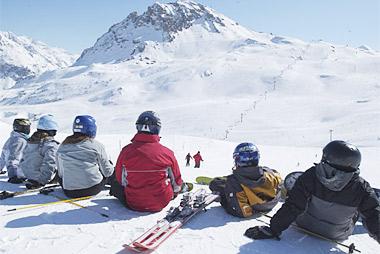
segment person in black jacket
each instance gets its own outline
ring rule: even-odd
[[[293,221],[296,221],[297,225],[312,232],[322,235],[333,240],[343,240],[348,238],[352,234],[358,217],[362,217],[364,227],[366,228],[370,236],[380,243],[380,204],[375,192],[371,187],[369,183],[359,176],[359,167],[361,160],[361,155],[359,150],[355,146],[343,141],[333,141],[328,144],[324,148],[321,162],[312,167],[303,173],[296,181],[285,202],[271,220],[270,227],[264,226],[256,226],[248,229],[245,233],[246,236],[255,239],[266,239],[275,238],[279,239],[281,232],[287,229]]]

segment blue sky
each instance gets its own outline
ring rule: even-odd
[[[259,0],[199,0],[199,2],[213,8],[252,30],[271,33],[298,38],[307,41],[322,39],[329,42],[356,47],[364,44],[380,51],[380,0]],[[106,32],[110,26],[124,19],[130,12],[135,11],[141,14],[147,7],[155,2],[151,0],[0,0],[0,31],[11,31],[19,35],[25,35],[44,42],[52,46],[64,48],[73,53],[79,53],[84,49],[93,45],[97,38]]]

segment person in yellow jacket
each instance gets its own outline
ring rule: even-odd
[[[276,170],[262,166],[258,166],[260,156],[258,148],[253,143],[240,143],[235,149],[233,155],[235,166],[232,174],[225,177],[217,177],[210,182],[210,188],[212,191],[220,194],[220,200],[221,204],[227,213],[239,217],[249,217],[253,215],[257,212],[265,212],[269,211],[277,204],[280,199],[281,195],[280,185],[282,181],[280,174]]]

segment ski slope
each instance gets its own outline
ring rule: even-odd
[[[141,213],[126,209],[114,198],[108,195],[108,191],[104,191],[90,200],[78,201],[78,203],[89,208],[85,209],[68,203],[46,206],[17,212],[5,212],[9,209],[30,205],[56,201],[56,198],[39,194],[29,194],[1,201],[0,210],[0,253],[53,253],[128,253],[122,246],[136,238],[161,218],[165,216],[165,212],[169,207],[179,203],[179,198],[175,199],[160,213]],[[242,236],[247,228],[256,225],[262,225],[269,220],[265,217],[242,219],[228,215],[218,203],[213,203],[207,211],[194,218],[159,247],[155,253],[266,253],[273,254],[290,252],[315,254],[330,253],[345,253],[346,250],[327,242],[303,234],[292,228],[284,232],[281,241],[272,240],[254,241]],[[237,143],[211,139],[174,135],[162,137],[162,143],[173,150],[180,164],[183,179],[190,182],[194,181],[197,175],[217,176],[229,174],[232,166],[232,151]],[[277,169],[285,176],[288,172],[306,169],[320,160],[321,149],[313,147],[297,147],[262,146],[258,144],[261,154],[261,164]],[[368,148],[362,147],[363,161],[361,173],[372,185],[379,186],[380,173],[377,167],[379,148]],[[353,235],[344,243],[349,244],[353,242],[362,253],[373,254],[378,253],[379,244],[369,237],[359,221]],[[118,139],[124,146],[134,133],[121,135],[101,135],[97,138],[105,144],[112,160],[116,160],[119,149]],[[205,161],[198,170],[184,165],[187,152],[194,153],[200,150]],[[0,175],[1,189],[14,191],[23,187],[6,183],[6,175]],[[8,126],[0,125],[1,130],[0,141],[5,140]],[[58,190],[54,194],[63,196],[62,191]],[[107,214],[109,218],[102,217],[99,212]],[[62,141],[64,135],[59,135],[58,140]],[[274,210],[279,209],[279,204]],[[196,184],[195,188],[201,188]]]

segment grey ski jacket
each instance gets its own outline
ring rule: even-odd
[[[101,143],[93,139],[87,138],[80,140],[73,140],[73,138],[68,137],[60,146],[57,151],[58,173],[59,177],[62,178],[62,187],[67,190],[76,190],[88,188],[100,183],[103,179],[103,177],[108,177],[112,175],[114,169],[109,160],[104,147]]]
[[[27,144],[28,135],[14,131],[12,131],[9,138],[4,144],[0,159],[0,171],[5,167],[7,168],[9,178],[16,176],[20,178],[25,176],[19,166],[23,153],[23,151]]]

